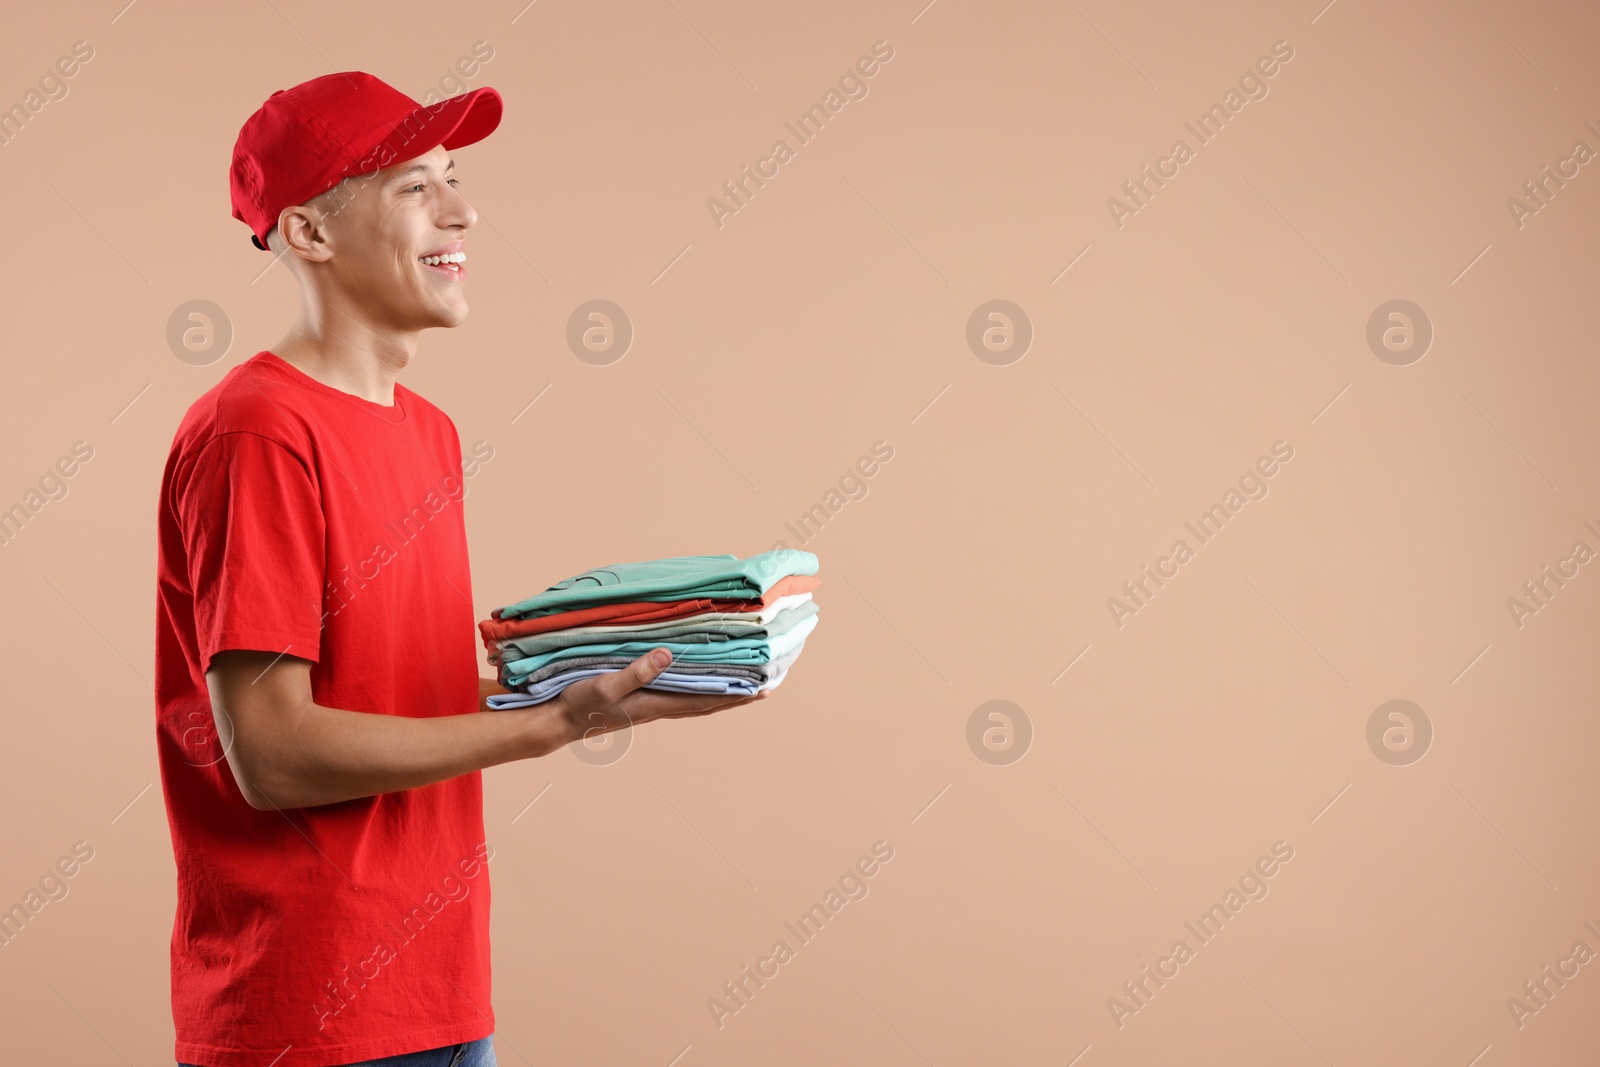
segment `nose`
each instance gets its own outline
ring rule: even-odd
[[[447,192],[441,203],[441,216],[439,220],[441,228],[458,227],[469,230],[478,220],[478,214],[462,192],[454,186],[445,185]]]

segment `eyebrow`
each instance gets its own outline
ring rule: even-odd
[[[392,181],[398,181],[418,172],[426,172],[430,170],[429,165],[421,163],[415,163],[410,166],[396,173]],[[454,161],[452,157],[443,169],[446,174],[454,168]]]

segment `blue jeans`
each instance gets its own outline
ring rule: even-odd
[[[476,1041],[366,1061],[356,1064],[339,1065],[339,1067],[497,1067],[492,1035]],[[177,1067],[192,1067],[181,1064]]]

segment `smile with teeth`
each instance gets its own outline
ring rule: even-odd
[[[460,271],[458,265],[466,261],[466,253],[460,251],[446,254],[418,257],[426,265],[440,267],[446,267],[452,270]]]

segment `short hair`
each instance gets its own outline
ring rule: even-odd
[[[304,282],[297,256],[288,253],[287,245],[280,228],[276,224],[268,232],[266,239],[268,249],[276,259],[281,260],[293,278],[303,286]]]

